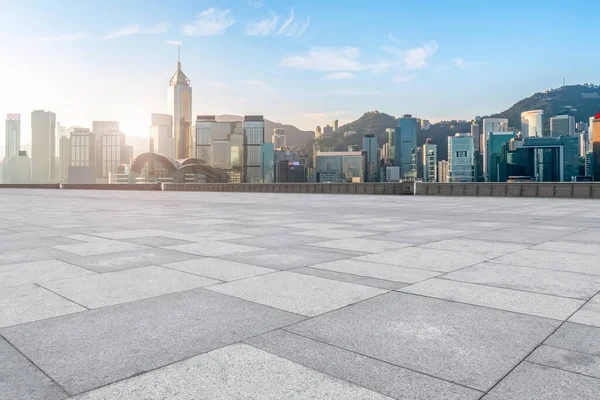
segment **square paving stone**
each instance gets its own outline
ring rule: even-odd
[[[568,321],[587,325],[600,327],[600,294],[594,297],[571,317]]]
[[[515,253],[503,256],[491,261],[494,262],[550,270],[584,273],[589,274],[600,275],[600,264],[597,256],[592,255],[569,253],[563,253],[550,251],[536,250],[523,250]]]
[[[302,229],[309,230],[334,229],[344,228],[348,225],[336,223],[330,223],[308,222],[304,222],[302,223],[298,223],[286,224],[288,227],[300,230]]]
[[[230,243],[234,243],[242,245],[252,246],[264,248],[286,248],[322,241],[323,239],[316,237],[301,236],[287,233],[279,234],[252,237],[227,241]]]
[[[269,400],[297,400],[324,399],[349,400],[353,399],[370,400],[389,400],[390,398],[343,380],[330,376],[245,344],[235,344],[121,382],[78,396],[73,400],[89,400],[122,399],[138,400],[155,399],[172,399],[176,400],[199,399],[246,400],[252,399]]]
[[[53,246],[54,249],[70,253],[81,256],[88,256],[106,254],[147,248],[145,246],[114,240],[100,240],[102,241],[86,242],[75,244]]]
[[[340,239],[345,238],[363,237],[375,234],[377,232],[369,231],[361,231],[341,229],[320,229],[322,230],[317,230],[297,232],[293,234],[298,235],[320,238]]]
[[[452,251],[433,249],[428,249],[417,247],[409,247],[390,251],[359,257],[358,260],[427,270],[443,272],[449,272],[485,261],[487,257],[475,254],[463,253]]]
[[[493,258],[518,251],[530,247],[527,245],[504,242],[493,242],[480,240],[466,239],[449,239],[451,240],[446,240],[422,245],[422,247],[436,249],[457,251],[482,255],[489,258]]]
[[[552,346],[585,353],[600,357],[600,328],[567,322],[560,327],[552,336],[545,341],[545,344]]]
[[[575,242],[557,241],[547,242],[534,247],[532,248],[535,250],[544,250],[554,252],[569,253],[586,254],[591,255],[600,256],[600,244],[580,243]]]
[[[294,269],[293,272],[295,273],[313,276],[350,283],[378,288],[388,290],[396,290],[409,285],[404,283],[385,280],[363,276],[320,269],[308,267]]]
[[[6,287],[23,285],[67,278],[94,274],[94,272],[57,260],[45,260],[26,263],[4,265],[0,266],[0,287]]]
[[[193,243],[193,241],[189,240],[173,239],[175,238],[156,236],[148,236],[150,237],[145,237],[130,239],[125,239],[126,242],[152,247],[164,247]]]
[[[348,238],[346,239],[341,239],[337,240],[320,242],[311,244],[311,246],[335,249],[371,253],[375,253],[412,246],[412,244],[405,244],[397,242],[390,242],[378,240],[372,240],[361,238]]]
[[[97,233],[95,235],[103,238],[117,240],[131,239],[162,236],[168,235],[170,232],[165,230],[149,229],[142,229],[140,230],[128,230],[116,231]]]
[[[303,315],[314,316],[327,312],[385,293],[385,290],[326,279],[283,271],[276,273],[213,286],[207,289]]]
[[[534,351],[527,359],[528,361],[547,366],[577,373],[591,377],[600,378],[600,357],[595,356],[581,352],[568,350],[544,345]]]
[[[573,373],[528,362],[524,362],[513,371],[488,394],[482,400],[554,400],[558,399],[581,400],[588,400],[597,399],[600,392],[600,380]]]
[[[164,264],[165,267],[190,273],[215,279],[222,281],[233,281],[270,273],[278,271],[277,270],[266,268],[224,260],[207,257],[197,259],[168,264]]]
[[[252,252],[262,250],[262,248],[242,245],[222,242],[207,241],[202,243],[195,243],[179,245],[167,247],[169,250],[210,257],[215,257],[232,254]]]
[[[46,282],[40,285],[49,290],[88,308],[98,308],[187,290],[219,283],[220,281],[156,266],[151,266],[121,271],[50,282]]]
[[[569,241],[587,243],[591,243],[600,244],[600,229],[590,229],[575,233],[564,237],[560,239],[563,241]]]
[[[37,368],[17,351],[10,344],[0,337],[0,358],[1,362],[0,375],[0,398],[8,400],[58,400],[66,398],[68,395]]]
[[[440,275],[440,273],[431,271],[388,265],[350,259],[348,260],[340,260],[327,263],[319,264],[312,266],[312,268],[321,269],[368,277],[405,283],[416,283]]]
[[[534,349],[559,325],[559,321],[496,310],[395,292],[386,294],[328,314],[299,323],[285,329],[304,336],[371,357],[484,391],[489,389]]]
[[[56,259],[62,255],[68,254],[49,247],[43,247],[37,248],[28,249],[25,251],[21,249],[19,250],[0,251],[0,265],[23,263],[27,262],[40,261],[52,259]]]
[[[132,376],[299,321],[301,317],[293,314],[201,289],[188,291],[90,311],[69,316],[41,321],[0,330],[1,334],[71,394],[81,393]]]
[[[395,399],[433,400],[440,399],[453,399],[457,400],[478,399],[484,393],[426,375],[332,346],[282,330],[277,330],[245,341],[256,347],[335,377],[345,380],[391,397]]]
[[[55,317],[87,310],[85,308],[61,297],[43,288],[33,285],[25,285],[0,289],[0,327],[15,325],[43,319]]]
[[[199,258],[196,255],[163,249],[155,248],[145,248],[147,249],[83,257],[72,254],[61,252],[59,259],[67,262],[99,273],[120,271],[129,269],[189,260]]]
[[[307,247],[292,247],[294,248],[276,249],[270,249],[248,253],[228,255],[219,258],[228,260],[281,270],[287,270],[296,268],[305,267],[336,260],[352,258],[361,253],[354,253],[338,251],[328,251]]]
[[[474,283],[546,294],[588,300],[600,290],[600,276],[523,267],[505,264],[493,263],[488,262],[469,267],[444,275],[444,279]]]
[[[433,279],[400,289],[404,292],[487,307],[560,320],[566,320],[574,312],[585,303],[585,301],[548,295],[467,283],[441,279]]]

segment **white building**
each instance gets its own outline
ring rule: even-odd
[[[437,158],[437,145],[432,143],[431,139],[427,139],[425,144],[423,146],[423,158],[422,162],[423,176],[423,182],[437,182],[438,171]]]
[[[101,174],[100,178],[109,178],[110,175],[116,173],[118,167],[121,163],[121,133],[117,132],[108,132],[100,135],[101,157],[101,161],[96,161],[100,163]]]
[[[152,114],[151,118],[150,137],[153,141],[153,147],[150,151],[175,159],[176,157],[176,148],[175,139],[173,135],[173,120],[171,115],[165,114]]]
[[[431,125],[429,120],[421,120],[421,130],[429,130]]]
[[[211,148],[211,153],[212,167],[218,169],[223,169],[227,170],[231,169],[231,141],[227,140],[213,140]]]
[[[544,114],[543,110],[532,110],[530,111],[526,111],[521,114],[521,133],[522,137],[543,137],[543,118]]]
[[[480,146],[480,150],[483,156],[483,175],[487,181],[488,173],[487,169],[488,161],[487,148],[486,144],[488,140],[490,132],[508,132],[508,119],[504,118],[484,118],[482,121],[482,135],[479,141]]]
[[[231,140],[229,136],[232,132],[233,126],[231,122],[217,122],[215,115],[200,115],[196,117],[195,132],[195,157],[206,161],[207,165],[213,167],[213,160],[212,156],[213,152],[212,146],[215,141],[226,141]]]
[[[273,132],[273,138],[274,148],[277,150],[286,147],[286,139],[285,132],[283,128],[275,128]]]
[[[176,145],[176,150],[175,159],[186,159],[191,157],[192,153],[192,134],[191,130],[192,118],[192,89],[190,85],[190,81],[181,69],[181,63],[178,58],[177,70],[170,81],[170,86],[168,90],[168,114],[173,117],[173,133]]]
[[[56,117],[54,113],[41,110],[34,110],[31,115],[32,142],[31,159],[31,164],[32,182],[37,183],[52,182],[55,177],[55,153],[56,147],[55,143]]]
[[[474,182],[474,150],[473,137],[467,133],[456,133],[454,137],[448,137],[448,182]]]

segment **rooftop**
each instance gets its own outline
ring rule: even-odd
[[[597,201],[552,199],[327,195],[297,194],[93,191],[4,189],[0,190],[0,399],[105,399],[519,399],[595,399],[600,390],[600,212]]]

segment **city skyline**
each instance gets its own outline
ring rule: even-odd
[[[132,2],[108,2],[101,7],[66,1],[56,4],[29,0],[33,12],[26,13],[12,1],[2,6],[7,23],[0,28],[3,60],[1,82],[6,94],[0,102],[0,112],[26,115],[35,109],[52,110],[63,125],[89,126],[92,120],[120,120],[123,132],[131,136],[148,137],[151,113],[168,112],[163,90],[176,65],[177,51],[173,44],[182,43],[182,63],[194,86],[193,114],[265,114],[268,119],[311,130],[319,123],[339,119],[343,123],[360,116],[364,111],[377,109],[397,115],[408,113],[435,121],[446,119],[466,119],[505,109],[522,97],[558,85],[566,74],[568,83],[597,82],[594,52],[585,52],[586,63],[575,63],[572,57],[554,58],[550,65],[543,60],[556,53],[592,48],[598,29],[584,23],[589,1],[537,10],[538,18],[525,25],[522,16],[536,9],[539,2],[517,3],[505,3],[461,11],[460,17],[450,6],[430,1],[408,8],[402,3],[355,12],[334,0],[323,6],[312,2],[250,2],[243,0],[214,3],[178,1],[167,6],[156,1],[147,3],[142,10]],[[31,142],[30,120],[23,118],[22,144]],[[456,20],[467,19],[477,36],[456,28]],[[543,40],[527,38],[540,29],[546,32]],[[427,93],[438,88],[441,92],[432,97]],[[399,28],[393,19],[405,21]],[[26,73],[27,79],[13,79]],[[507,63],[509,58],[520,62]]]

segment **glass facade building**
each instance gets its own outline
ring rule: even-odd
[[[170,86],[168,90],[169,115],[173,116],[173,133],[175,140],[175,157],[178,159],[186,159],[191,157],[192,151],[191,129],[192,117],[192,89],[190,85],[190,81],[181,69],[181,64],[178,60],[177,66],[177,70],[170,81]]]
[[[71,161],[70,166],[75,167],[89,167],[94,166],[94,157],[95,153],[94,151],[95,145],[94,140],[94,136],[88,129],[78,129],[70,134],[71,156]]]
[[[566,115],[557,116],[550,119],[550,136],[554,137],[563,136],[573,136],[575,133],[575,118],[572,116]]]
[[[366,161],[365,182],[379,182],[379,158],[378,154],[379,150],[377,141],[377,137],[371,134],[363,136],[363,150],[366,156]]]
[[[458,133],[452,137],[448,137],[448,182],[473,182],[474,178],[474,149],[473,138],[470,134],[462,133]]]
[[[173,120],[171,115],[165,114],[152,114],[151,119],[150,138],[153,138],[154,145],[150,152],[155,152],[171,158],[176,158],[176,148],[175,139],[173,136]]]
[[[315,171],[318,182],[351,182],[356,179],[364,183],[365,175],[365,156],[363,152],[319,152],[316,156],[316,166]]]
[[[395,132],[395,144],[394,165],[400,167],[400,174],[403,179],[416,179],[416,164],[415,153],[417,145],[417,122],[416,118],[412,118],[411,114],[407,114],[398,119],[398,127]]]
[[[263,178],[261,161],[262,157],[261,146],[264,142],[265,126],[264,118],[261,116],[246,116],[244,120],[244,155],[245,183],[255,183],[262,182]]]
[[[31,162],[32,183],[40,183],[53,181],[55,177],[55,158],[56,146],[55,141],[56,137],[55,133],[56,127],[56,114],[40,110],[32,111],[31,118],[32,139]]]
[[[502,182],[501,175],[499,171],[500,165],[502,161],[503,148],[504,144],[509,142],[517,136],[516,132],[489,132],[486,145],[486,152],[489,156],[487,158],[488,163],[487,168],[488,173],[487,178],[487,182]]]
[[[591,151],[593,154],[593,158],[594,160],[593,165],[594,177],[596,181],[600,181],[600,115],[598,115],[598,118],[593,119],[591,122],[591,129],[592,133],[591,142]]]
[[[482,136],[480,142],[480,148],[482,152],[482,160],[483,174],[484,180],[489,181],[488,176],[488,172],[487,168],[488,164],[487,143],[488,137],[490,132],[508,132],[508,119],[502,118],[484,118],[482,121]]]
[[[275,176],[274,156],[275,150],[273,143],[264,143],[260,146],[261,152],[261,161],[262,183],[273,183]]]
[[[437,152],[437,145],[433,144],[429,138],[423,146],[422,164],[423,182],[437,182],[438,169]]]
[[[544,110],[532,110],[521,113],[521,134],[523,138],[530,137],[543,137],[543,122]]]
[[[121,164],[121,134],[117,132],[115,133],[105,133],[100,136],[101,152],[101,158],[100,162],[101,168],[101,178],[107,178],[112,174],[116,173],[119,165]]]

